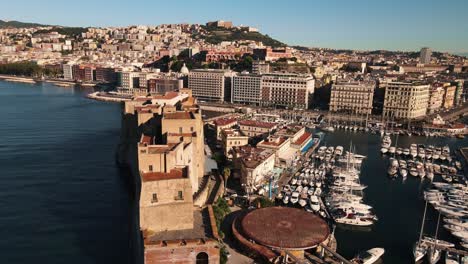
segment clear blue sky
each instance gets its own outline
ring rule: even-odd
[[[315,47],[362,49],[417,50],[426,45],[438,51],[468,52],[468,0],[325,0],[230,0],[186,0],[108,1],[98,0],[60,1],[52,0],[42,1],[24,0],[22,1],[9,1],[0,8],[0,19],[14,20],[71,26],[120,26],[141,24],[152,25],[183,22],[200,23],[218,19],[231,20],[237,25],[242,24],[258,27],[262,32],[289,44],[296,44]]]

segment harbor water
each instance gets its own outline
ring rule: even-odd
[[[351,142],[357,153],[368,156],[362,163],[361,178],[361,183],[368,186],[364,191],[364,202],[373,207],[379,220],[369,229],[352,229],[337,227],[335,233],[338,244],[338,252],[349,259],[353,257],[357,252],[376,247],[386,248],[382,263],[398,263],[405,264],[414,263],[412,252],[413,245],[418,240],[419,236],[425,203],[423,196],[424,189],[430,186],[430,182],[416,177],[408,176],[404,182],[401,177],[394,179],[387,177],[388,157],[380,154],[381,140],[380,135],[338,130],[332,133],[326,133],[322,141],[322,145],[333,146],[340,145],[349,149]],[[468,146],[468,139],[444,138],[435,138],[398,136],[398,147],[409,147],[411,143],[441,146],[446,145],[450,146],[452,152],[463,146]],[[424,234],[433,236],[436,230],[438,213],[429,205],[425,223]],[[454,242],[458,241],[453,237],[441,226],[439,230],[439,238]],[[392,136],[392,146],[396,141],[396,136]],[[441,180],[436,176],[435,180]]]
[[[119,104],[94,101],[84,98],[85,91],[75,88],[58,87],[51,84],[35,84],[15,83],[0,81],[0,163],[2,171],[0,175],[0,233],[3,237],[0,241],[1,263],[45,263],[49,264],[62,263],[76,264],[95,263],[131,263],[129,247],[130,197],[128,185],[126,181],[127,175],[115,166],[114,156],[119,137],[121,118]]]
[[[131,193],[128,181],[129,175],[115,166],[114,156],[119,139],[121,120],[120,104],[94,101],[83,97],[88,92],[77,88],[65,88],[47,84],[29,84],[0,82],[0,162],[2,169],[0,176],[0,219],[2,263],[63,263],[132,263],[130,250],[132,209]],[[381,136],[355,132],[337,131],[325,134],[321,144],[348,147],[352,143],[356,148],[356,152],[368,156],[362,165],[361,182],[369,187],[364,191],[365,203],[373,206],[379,221],[369,230],[353,230],[337,228],[335,234],[338,241],[338,252],[348,258],[352,258],[357,252],[376,247],[385,247],[384,263],[413,263],[412,246],[418,238],[424,207],[423,190],[430,183],[411,176],[403,183],[401,178],[393,180],[386,175],[388,160],[380,154]],[[398,146],[408,147],[410,143],[442,145],[448,144],[452,150],[468,145],[468,139],[411,137],[399,136]],[[429,206],[425,233],[432,236],[436,230],[437,213]],[[440,238],[453,240],[449,233],[440,227]]]

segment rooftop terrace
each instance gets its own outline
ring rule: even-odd
[[[188,176],[187,169],[185,168],[175,168],[167,172],[142,172],[141,174],[142,180],[143,182],[158,181],[163,180],[180,179],[187,178]]]

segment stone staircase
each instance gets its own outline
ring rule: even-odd
[[[196,206],[203,206],[205,203],[207,198],[207,194],[209,190],[210,175],[205,175],[200,180],[198,189],[193,195],[193,201]]]

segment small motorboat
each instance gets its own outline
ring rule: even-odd
[[[440,260],[441,256],[441,250],[439,249],[437,249],[432,246],[430,247],[429,248],[427,254],[429,264],[435,264]]]
[[[296,204],[299,200],[299,194],[301,193],[297,192],[293,192],[291,196],[290,200],[292,204]]]
[[[415,263],[417,263],[422,260],[422,259],[427,253],[427,246],[424,244],[417,242],[413,250],[414,260]]]
[[[400,168],[399,171],[400,175],[404,178],[407,177],[408,173],[406,169],[404,168]]]
[[[352,263],[361,264],[372,264],[377,262],[385,252],[386,251],[382,248],[374,248],[367,251],[360,253],[352,260],[351,261]]]
[[[298,200],[300,201],[298,202],[301,207],[305,207],[307,204],[307,200],[302,198]]]
[[[315,212],[318,212],[320,210],[320,206],[319,201],[317,196],[313,195],[311,196],[310,197],[309,204],[311,209]]]
[[[460,264],[460,256],[454,253],[446,251],[448,252],[446,252],[445,263],[448,264]]]
[[[411,155],[410,154],[410,150],[407,148],[406,147],[403,151],[403,154],[407,156]]]
[[[397,148],[396,151],[397,156],[398,155],[402,155],[403,153],[403,149],[401,148]]]

